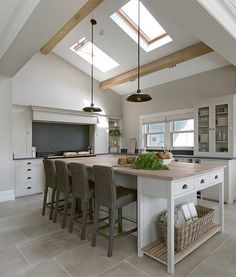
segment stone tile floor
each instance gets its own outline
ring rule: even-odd
[[[110,277],[115,276],[119,277],[134,276],[138,277],[145,276],[171,276],[166,273],[166,268],[161,264],[146,256],[142,258],[137,257],[136,250],[136,238],[131,235],[115,241],[113,257],[109,258],[106,256],[107,250],[107,241],[100,237],[95,248],[91,248],[91,230],[88,230],[87,240],[81,241],[79,237],[79,226],[75,225],[74,232],[70,234],[66,229],[62,230],[59,222],[55,224],[48,220],[48,214],[45,216],[41,216],[42,195],[34,195],[12,201],[0,203],[0,276],[48,276],[52,277],[69,276],[103,276]],[[225,207],[225,233],[216,235],[175,266],[176,270],[174,276],[196,276],[219,277],[236,276],[236,203]],[[217,210],[217,203],[204,201],[203,205],[216,208]]]

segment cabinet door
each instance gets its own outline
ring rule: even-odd
[[[99,117],[99,121],[96,126],[95,130],[94,139],[94,146],[95,154],[107,154],[108,152],[108,119],[105,117]]]
[[[229,139],[230,138],[232,137],[232,130],[229,118],[229,114],[231,113],[230,108],[230,104],[228,103],[224,103],[222,104],[214,105],[214,134],[214,153],[224,156],[228,156],[231,147]]]
[[[25,107],[14,107],[13,110],[13,149],[14,157],[17,158],[31,157],[32,141],[32,126],[31,111]]]
[[[210,106],[203,106],[197,108],[197,120],[196,124],[197,132],[197,152],[200,153],[210,153],[211,151],[211,115],[210,117],[211,111]]]

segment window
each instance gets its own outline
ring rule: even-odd
[[[194,119],[190,117],[192,117],[192,112],[188,112],[181,114],[179,111],[175,113],[167,113],[167,116],[162,114],[157,114],[156,118],[152,116],[149,118],[145,116],[142,120],[143,123],[142,128],[142,147],[149,149],[163,149],[188,150],[192,150],[194,146]],[[189,115],[189,119],[184,119],[187,118]]]
[[[192,119],[186,119],[188,120],[183,120],[173,121],[172,124],[172,144],[173,148],[193,148],[194,144],[194,120]]]
[[[161,46],[173,40],[171,38],[163,28],[142,3],[140,3],[140,36],[141,40],[140,44],[143,49],[148,52]],[[111,19],[130,36],[133,40],[137,42],[138,30],[138,12],[137,14],[138,6],[138,0],[131,0],[113,14],[111,15]]]
[[[94,66],[103,72],[106,72],[118,66],[119,64],[114,60],[106,54],[95,45],[94,46]],[[70,48],[73,52],[77,54],[86,61],[90,63],[92,62],[92,44],[88,39],[84,38],[83,38],[78,42],[76,43]]]
[[[148,124],[144,125],[145,133],[146,148],[164,148],[165,146],[165,123],[150,123],[152,124]]]

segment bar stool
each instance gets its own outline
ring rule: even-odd
[[[69,202],[69,195],[71,191],[70,179],[69,175],[68,166],[64,161],[57,161],[59,160],[55,161],[56,173],[56,199],[54,215],[53,222],[57,222],[57,216],[59,209],[59,202],[60,194],[63,193],[65,197],[64,202],[63,216],[62,223],[62,228],[65,228],[66,224],[67,215]]]
[[[137,201],[137,192],[135,189],[125,188],[127,187],[116,186],[114,172],[112,167],[102,166],[97,165],[93,166],[95,179],[95,208],[93,228],[92,247],[96,246],[96,238],[98,232],[104,236],[109,239],[108,248],[108,257],[112,257],[113,247],[113,239],[132,233],[137,231],[137,227],[125,232],[122,232],[122,207],[123,207],[133,202]],[[98,227],[98,213],[100,204],[101,205],[109,209],[109,236],[105,235],[98,230],[104,227]],[[118,210],[118,228],[119,234],[114,236],[114,231],[116,219],[116,210]]]
[[[95,192],[95,185],[94,181],[90,180],[88,180],[87,172],[86,168],[84,164],[76,163],[70,163],[69,167],[71,175],[72,181],[72,192],[71,197],[72,201],[71,214],[70,219],[69,232],[73,232],[73,222],[75,218],[76,200],[77,198],[81,201],[83,213],[82,216],[82,223],[81,240],[85,240],[85,235],[87,220],[87,218],[88,212],[91,220],[93,217],[93,203]]]
[[[44,217],[45,213],[46,207],[50,207],[49,219],[51,220],[53,216],[54,202],[55,202],[56,184],[55,180],[56,174],[56,170],[55,166],[54,161],[46,159],[44,159],[43,162],[44,167],[45,183],[44,194],[43,203],[42,214]],[[53,189],[52,190],[51,198],[51,202],[47,203],[48,191],[49,188]]]

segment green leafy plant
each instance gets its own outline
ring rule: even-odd
[[[158,170],[168,170],[169,168],[165,165],[164,165],[162,160],[158,159],[155,152],[150,152],[148,153],[139,155],[135,162],[134,161],[133,168],[137,169],[141,169]]]
[[[120,129],[113,129],[115,130],[110,130],[109,133],[110,137],[111,136],[117,137],[122,136],[122,133]]]

